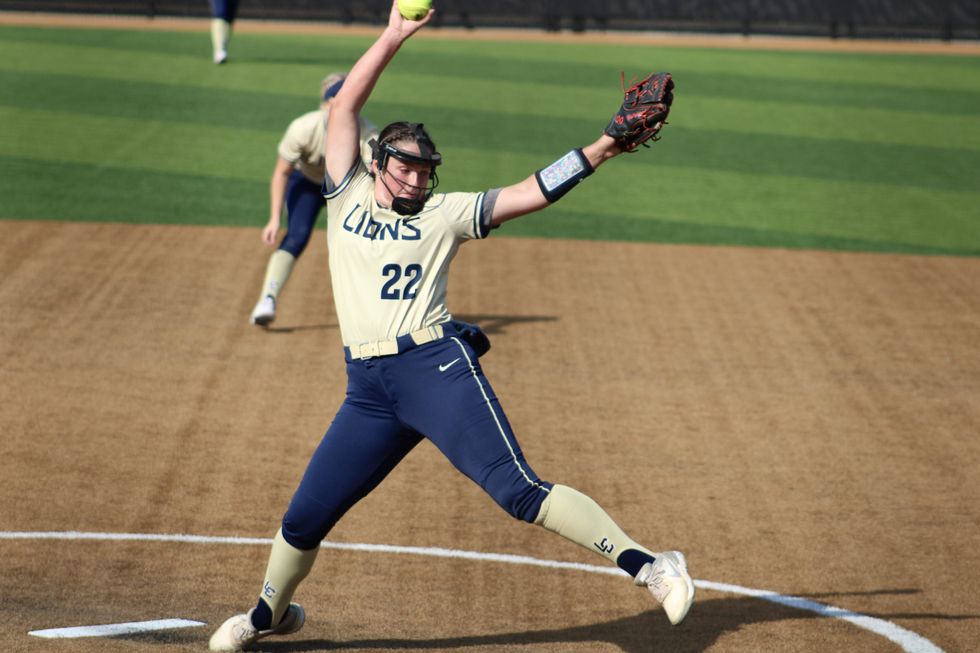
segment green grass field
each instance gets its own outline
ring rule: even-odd
[[[507,44],[419,39],[408,43],[385,74],[364,113],[378,125],[400,118],[426,122],[444,155],[440,190],[481,190],[518,181],[571,148],[594,140],[618,104],[620,70],[637,77],[653,69],[672,71],[677,84],[675,105],[662,141],[636,155],[619,157],[553,208],[506,225],[498,234],[687,243],[709,243],[980,256],[980,57],[812,53],[547,43]],[[210,63],[210,38],[204,33],[10,27],[0,29],[0,218],[260,226],[267,220],[267,189],[278,140],[291,118],[315,107],[319,79],[330,70],[348,68],[371,41],[367,38],[238,34],[233,41],[232,62],[221,68]]]

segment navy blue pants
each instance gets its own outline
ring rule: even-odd
[[[302,254],[310,240],[312,233],[321,211],[326,205],[321,190],[321,185],[312,183],[300,171],[293,171],[288,180],[285,199],[287,210],[287,229],[279,248],[288,252],[297,258]]]
[[[212,17],[220,18],[230,23],[234,22],[238,8],[238,0],[211,0]]]
[[[424,437],[430,440],[458,470],[480,485],[504,510],[519,520],[533,521],[553,484],[542,481],[527,464],[509,424],[471,346],[448,324],[446,337],[393,356],[347,361],[348,385],[346,399],[315,452],[282,522],[283,538],[293,546],[305,550],[316,548],[336,522],[358,501],[374,489]]]

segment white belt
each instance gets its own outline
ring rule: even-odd
[[[348,351],[351,358],[355,360],[383,356],[394,355],[420,345],[428,343],[444,337],[443,325],[436,325],[418,330],[391,340],[378,341],[349,346]]]

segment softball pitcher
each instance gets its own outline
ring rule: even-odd
[[[335,72],[325,76],[320,85],[320,108],[302,115],[291,122],[279,144],[277,161],[270,180],[270,217],[262,232],[262,242],[273,246],[280,227],[283,204],[287,209],[287,231],[275,252],[270,256],[259,297],[250,318],[252,324],[266,326],[275,320],[279,297],[291,275],[294,265],[307,246],[324,203],[321,186],[325,173],[324,155],[326,126],[332,101],[341,88],[346,77],[345,73]],[[366,141],[378,135],[374,125],[361,117],[360,122],[362,155],[368,163],[373,155]]]
[[[482,239],[503,222],[543,208],[557,200],[607,160],[656,136],[669,110],[673,84],[668,73],[654,74],[627,90],[622,107],[596,142],[568,153],[517,184],[478,193],[434,194],[441,157],[424,126],[400,121],[382,129],[369,170],[358,157],[359,114],[381,74],[407,38],[432,19],[432,12],[418,22],[403,19],[394,2],[386,30],[358,61],[334,101],[327,129],[325,196],[327,201],[330,272],[345,354],[348,382],[347,397],[312,457],[275,536],[256,607],[223,622],[209,641],[213,651],[240,651],[265,636],[295,633],[304,625],[305,611],[290,599],[310,571],[322,541],[336,522],[358,501],[372,491],[422,438],[429,438],[457,469],[481,486],[509,515],[556,533],[620,566],[660,601],[672,625],[684,620],[696,592],[681,552],[655,553],[632,540],[595,501],[574,489],[540,479],[525,458],[501,406],[477,359],[491,346],[480,328],[453,320],[445,305],[449,267],[461,243]]]

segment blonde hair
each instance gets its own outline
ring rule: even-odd
[[[320,87],[320,97],[321,101],[325,101],[329,99],[326,95],[328,90],[346,79],[347,74],[344,72],[332,72],[322,79]]]

